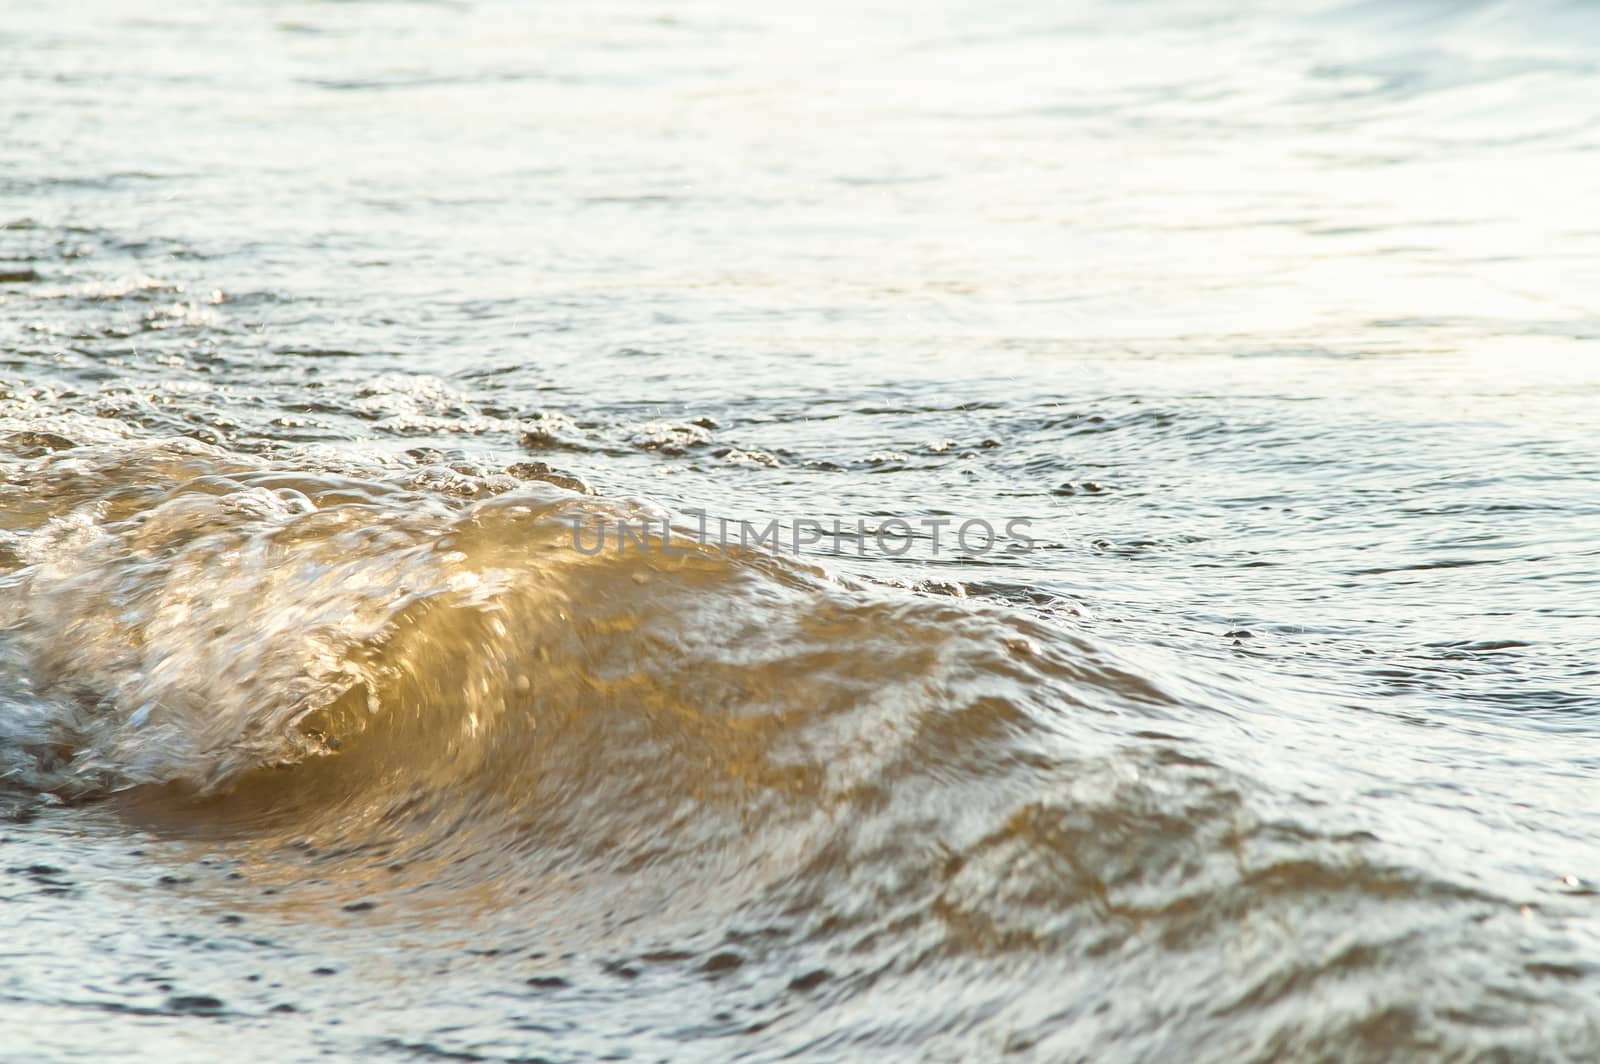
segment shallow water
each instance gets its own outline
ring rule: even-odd
[[[1578,1060],[1600,1056],[1600,621],[1596,615],[1600,235],[1595,10],[1570,3],[1219,3],[812,6],[806,13],[607,1],[553,10],[481,3],[240,3],[130,15],[124,4],[0,8],[0,806],[0,1059],[243,1059]],[[680,553],[577,549],[574,531],[671,522]],[[695,542],[696,516],[781,528],[779,550]],[[1024,534],[965,551],[952,532],[977,519]]]

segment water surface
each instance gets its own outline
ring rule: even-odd
[[[0,4],[0,886],[0,1046],[31,1060],[242,1059],[1585,1060],[1600,1054],[1600,622],[1596,616],[1600,244],[1595,12],[1581,3],[1267,3],[820,5],[788,13],[712,1],[545,6],[475,3],[228,3],[169,10]],[[573,550],[572,523],[694,521],[693,510],[738,522],[843,522],[802,552],[694,548],[682,556]],[[874,536],[891,520],[1026,521],[1032,549],[974,551],[924,535],[892,554]]]

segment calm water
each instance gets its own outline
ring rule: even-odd
[[[0,1050],[10,1060],[1579,1060],[1600,1057],[1600,347],[1600,9],[1565,2],[839,4],[783,12],[732,2],[418,3],[29,4],[0,1]],[[669,519],[687,537],[697,510],[735,522],[843,522],[800,552],[688,545],[683,556],[574,550],[571,526]],[[966,520],[1025,521],[1033,549],[961,550],[950,530]],[[950,519],[942,538],[876,541],[892,520]]]

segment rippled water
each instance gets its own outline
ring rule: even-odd
[[[0,1030],[0,1059],[895,1060],[1586,1060],[1600,1055],[1599,408],[1599,14],[1584,2],[820,4],[788,12],[725,3],[257,2],[192,7],[0,5]],[[798,553],[694,544],[695,511],[730,521],[842,524]],[[684,554],[574,550],[573,526],[673,521]],[[1033,549],[960,550],[948,530],[965,520],[1026,521]],[[892,554],[875,537],[893,519],[953,522]]]

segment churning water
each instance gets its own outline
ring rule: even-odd
[[[293,2],[24,4],[0,5],[0,1060],[49,1060],[1579,1060],[1600,1057],[1600,364],[1600,12],[1584,1],[819,3],[784,11],[720,0]],[[674,527],[676,552],[576,548],[579,530]],[[727,548],[697,535],[697,514],[781,537]]]

